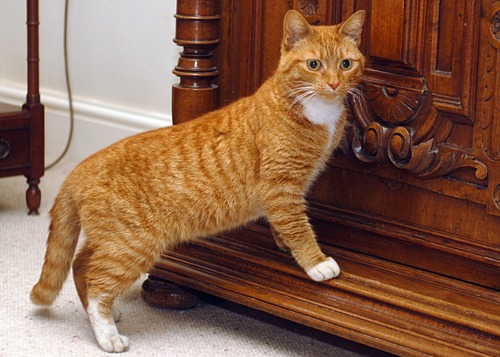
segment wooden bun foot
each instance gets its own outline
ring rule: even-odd
[[[194,307],[198,302],[198,298],[194,293],[183,288],[179,285],[165,281],[165,280],[151,276],[143,282],[141,294],[146,303],[154,307],[172,309],[188,309]]]

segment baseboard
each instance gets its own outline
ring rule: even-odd
[[[73,103],[75,124],[73,139],[68,154],[68,158],[75,161],[80,161],[95,152],[111,144],[128,136],[149,130],[171,125],[172,121],[171,115],[155,113],[110,105],[97,101],[74,99]],[[46,162],[49,163],[63,151],[69,132],[69,106],[67,97],[65,93],[41,89],[41,100],[45,107],[45,142]],[[8,104],[19,105],[25,102],[26,90],[20,84],[2,83],[0,87],[0,101]]]

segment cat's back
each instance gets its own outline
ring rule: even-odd
[[[85,159],[75,168],[68,179],[79,181],[86,180],[95,181],[104,177],[111,179],[119,176],[131,178],[137,175],[144,177],[156,174],[161,166],[168,167],[170,163],[175,164],[184,163],[186,167],[194,164],[194,154],[199,154],[196,158],[206,161],[209,157],[199,157],[208,148],[226,150],[234,149],[238,142],[243,143],[248,135],[243,133],[242,118],[232,118],[235,114],[231,106],[215,111],[194,120],[179,125],[162,128],[142,133],[126,138],[103,149]]]
[[[138,214],[142,212],[151,212],[151,207],[156,207],[158,212],[164,215],[184,211],[191,214],[193,206],[203,207],[206,212],[224,207],[238,212],[243,202],[248,202],[250,207],[255,200],[256,186],[259,179],[259,154],[255,138],[256,132],[248,114],[249,108],[243,109],[239,104],[234,104],[186,123],[143,133],[127,138],[104,149],[89,157],[74,169],[67,179],[62,189],[71,195],[78,206],[89,215],[97,212],[128,211]],[[254,206],[249,209],[255,214],[258,209]]]

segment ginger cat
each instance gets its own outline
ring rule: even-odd
[[[107,352],[119,352],[129,349],[129,340],[118,333],[113,316],[118,319],[120,313],[112,309],[114,300],[144,273],[149,271],[162,252],[184,242],[219,233],[265,216],[271,225],[276,242],[281,248],[289,250],[298,263],[313,280],[322,281],[337,277],[341,271],[336,262],[322,253],[306,215],[305,194],[343,137],[347,115],[344,103],[346,94],[355,91],[366,61],[358,48],[365,15],[364,11],[358,11],[340,25],[311,27],[298,12],[291,10],[285,16],[280,62],[276,72],[252,95],[187,123],[140,134],[121,141],[93,155],[81,163],[66,179],[51,211],[52,220],[41,277],[31,292],[31,300],[37,305],[51,305],[62,287],[72,264],[76,287],[100,347]],[[73,262],[76,247],[82,227],[86,236],[85,242]]]

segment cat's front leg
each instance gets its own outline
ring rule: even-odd
[[[309,276],[315,281],[320,281],[329,280],[338,277],[340,274],[340,268],[337,262],[331,257],[327,257],[326,260],[318,264],[312,268],[306,271]]]
[[[325,256],[317,243],[315,235],[309,222],[306,214],[305,203],[297,201],[291,198],[288,204],[284,204],[286,201],[282,195],[276,202],[268,202],[268,206],[266,211],[267,217],[272,227],[274,237],[279,247],[284,246],[290,250],[297,262],[314,281],[325,281],[339,276],[340,272],[339,266],[333,258]]]

